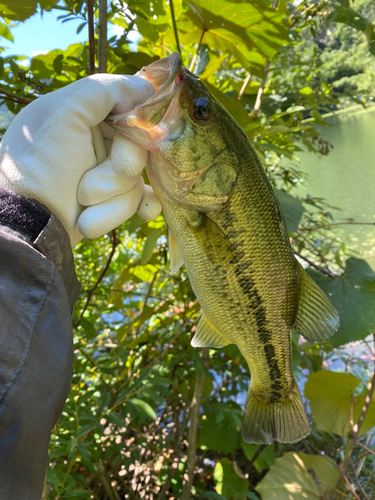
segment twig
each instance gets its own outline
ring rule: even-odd
[[[118,481],[119,481],[126,492],[130,497],[133,500],[138,500],[138,498],[135,494],[132,488],[126,484],[124,480],[120,475],[118,471],[110,458],[108,456],[107,460],[109,465],[116,476]]]
[[[118,244],[116,230],[114,230],[110,233],[112,237],[112,248],[106,263],[102,271],[94,285],[87,291],[87,296],[85,304],[78,319],[74,324],[75,329],[80,323],[82,319],[84,314],[87,309],[92,295],[103,279],[110,265],[115,252],[116,248]]]
[[[204,35],[206,31],[206,29],[205,28],[202,32],[198,45],[196,53],[195,53],[191,62],[188,69],[189,69],[189,71],[193,72],[198,56],[203,40]]]
[[[110,481],[107,476],[106,472],[104,468],[101,460],[100,460],[94,465],[96,465],[98,472],[99,479],[103,486],[110,500],[121,500],[117,492],[112,486]]]
[[[176,438],[175,457],[179,460],[181,452],[182,446],[182,439],[184,435],[186,428],[188,420],[187,415],[187,408],[185,407],[181,425],[177,434]],[[167,477],[161,490],[159,495],[158,500],[164,500],[165,496],[178,469],[177,466],[174,470],[171,466]]]
[[[181,500],[190,500],[192,487],[194,479],[196,456],[196,451],[198,438],[199,418],[199,411],[201,404],[206,374],[204,370],[202,370],[201,376],[196,382],[194,393],[190,409],[190,425],[188,435],[188,448],[186,465],[182,490]],[[207,367],[209,359],[209,348],[203,348],[202,357],[204,366]]]
[[[174,7],[173,0],[170,0],[170,6],[172,21],[175,39],[177,49],[181,57],[181,50],[179,40],[177,27],[176,23]]]
[[[318,229],[322,229],[334,226],[345,225],[375,225],[375,223],[367,222],[347,221],[349,222],[340,222],[314,226],[308,227],[299,227],[298,230],[301,231],[314,230]]]
[[[295,251],[294,250],[294,254],[301,258],[301,259],[305,261],[312,267],[313,267],[319,271],[326,275],[332,279],[336,278],[335,277],[331,272],[321,266],[317,264],[316,264],[308,258]]]
[[[261,106],[262,101],[262,97],[267,78],[268,73],[270,65],[270,61],[268,60],[267,60],[264,72],[265,74],[264,78],[262,81],[258,91],[256,101],[253,110],[251,114],[253,119],[255,119],[258,117]]]
[[[343,480],[346,476],[347,471],[351,462],[351,457],[356,443],[358,438],[361,427],[366,416],[375,390],[375,370],[371,379],[368,395],[367,394],[363,408],[357,422],[353,427],[353,429],[349,434],[350,442],[343,465],[342,466],[340,477],[337,483],[336,488],[338,490],[340,490]],[[335,500],[337,497],[337,493],[334,493],[332,500]],[[375,343],[375,333],[373,336]]]
[[[0,94],[2,94],[12,99],[14,103],[15,102],[16,102],[20,104],[25,104],[25,105],[29,104],[34,100],[31,100],[27,98],[14,93],[8,91],[2,88],[0,88]]]
[[[158,269],[154,274],[153,278],[150,284],[147,294],[146,294],[142,310],[138,316],[134,319],[136,320],[142,315],[145,310],[147,306],[147,303],[150,297],[158,272]],[[139,324],[136,331],[136,336],[137,336],[142,325],[140,322]]]
[[[98,36],[98,73],[107,73],[107,0],[99,0],[99,13]]]
[[[355,479],[356,483],[358,487],[361,491],[362,494],[365,499],[366,500],[370,500],[369,496],[368,496],[360,483],[359,478],[356,472],[353,462],[351,460],[351,465],[352,469]]]
[[[343,477],[348,487],[351,492],[355,497],[357,500],[361,500],[359,496],[356,493],[351,484],[346,475],[343,476]]]
[[[327,267],[327,263],[325,258],[320,251],[316,248],[314,244],[301,234],[299,233],[299,229],[295,229],[297,230],[295,232],[309,245],[313,248],[315,252],[324,264],[326,264],[326,268]]]
[[[251,73],[248,73],[246,77],[238,95],[238,100],[241,100],[243,94],[249,82],[251,77]]]
[[[375,452],[369,448],[358,441],[356,441],[356,444],[363,448],[364,449],[371,454],[375,455]]]
[[[93,0],[87,0],[87,13],[88,23],[89,45],[89,75],[95,74],[95,43],[94,32],[93,9]]]
[[[247,471],[251,469],[253,466],[255,462],[266,446],[267,445],[260,445],[257,450],[256,452],[252,458],[249,462],[248,466],[247,467]]]

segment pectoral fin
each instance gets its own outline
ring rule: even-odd
[[[298,263],[299,281],[299,301],[297,314],[292,328],[308,340],[312,341],[326,339],[330,337],[339,328],[339,317],[337,312],[327,297],[314,281],[304,270],[302,266]]]
[[[176,239],[170,229],[169,230],[169,249],[170,265],[171,271],[173,274],[177,272],[179,268],[183,265],[184,261]]]
[[[230,343],[202,313],[202,315],[197,326],[197,330],[190,344],[194,347],[207,347],[220,348],[224,347]]]

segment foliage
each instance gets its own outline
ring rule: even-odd
[[[329,154],[330,146],[317,131],[316,125],[326,126],[324,113],[354,104],[371,102],[375,76],[373,30],[375,12],[371,0],[286,2],[222,0],[173,0],[178,42],[171,17],[171,0],[156,0],[149,2],[119,0],[108,5],[108,22],[122,28],[122,34],[109,39],[108,73],[132,73],[180,46],[184,63],[198,74],[238,121],[253,144],[280,201],[295,252],[341,313],[340,331],[328,342],[307,343],[293,333],[294,372],[305,395],[312,428],[311,436],[297,444],[260,446],[242,442],[240,421],[250,378],[247,366],[235,345],[209,352],[208,368],[189,341],[198,321],[199,307],[184,269],[173,276],[169,269],[167,236],[163,218],[146,223],[137,214],[115,232],[96,241],[83,241],[75,250],[75,262],[83,290],[77,302],[73,318],[75,355],[72,387],[62,415],[52,435],[47,476],[48,499],[181,499],[186,478],[188,441],[195,389],[204,380],[191,497],[198,499],[276,499],[329,498],[338,487],[346,497],[370,498],[374,489],[374,456],[368,450],[373,440],[374,404],[368,385],[374,353],[367,336],[374,331],[375,274],[366,262],[351,253],[334,229],[334,210],[323,199],[294,197],[294,189],[304,177],[297,162],[302,145],[318,155]],[[9,113],[17,114],[27,102],[88,75],[89,43],[78,43],[27,59],[24,55],[0,57],[0,92]],[[42,10],[58,9],[62,22],[80,18],[79,31],[87,28],[87,7],[85,1],[0,0],[0,35],[6,44],[14,39],[13,26]],[[134,52],[128,36],[136,27],[141,37]],[[111,264],[102,280],[97,279],[107,264]],[[352,487],[344,491],[341,474]],[[98,22],[97,5],[94,0],[96,31]],[[4,113],[2,126],[9,124]]]

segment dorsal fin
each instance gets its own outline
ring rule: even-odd
[[[176,239],[169,227],[169,249],[170,265],[171,271],[173,274],[177,272],[179,268],[183,265],[184,261]]]
[[[199,321],[196,332],[190,344],[194,347],[207,347],[220,348],[224,347],[230,343],[205,316],[203,312]]]
[[[297,314],[292,328],[308,340],[312,341],[326,339],[330,337],[339,328],[339,318],[338,313],[322,290],[318,286],[315,282],[304,270],[302,266],[298,263],[299,282],[299,300]]]

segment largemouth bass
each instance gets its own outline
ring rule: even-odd
[[[247,137],[238,124],[198,78],[182,66],[179,55],[175,53],[144,68],[137,74],[155,85],[155,95],[129,113],[108,117],[114,128],[151,150],[146,174],[160,202],[170,231],[169,238],[171,264],[174,271],[184,262],[194,291],[201,305],[202,313],[192,342],[192,346],[220,348],[232,343],[237,346],[248,364],[251,374],[251,382],[245,406],[242,429],[244,441],[268,444],[275,440],[286,443],[298,441],[309,434],[309,426],[300,392],[292,372],[291,345],[291,327],[309,340],[324,340],[335,332],[339,324],[337,312],[324,294],[298,263],[293,253],[280,207],[262,166]]]

